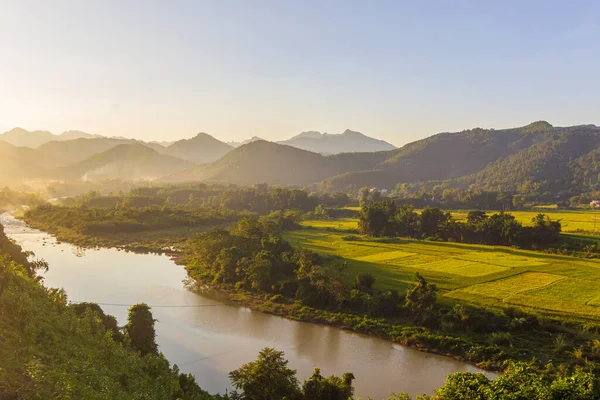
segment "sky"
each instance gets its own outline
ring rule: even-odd
[[[110,136],[133,137],[144,140],[174,140],[205,131],[223,141],[240,141],[256,135],[269,140],[285,139],[306,130],[337,133],[350,129],[400,145],[437,133],[474,128],[509,128],[544,119],[557,126],[600,123],[600,1],[451,1],[218,0],[128,1],[0,0],[0,132],[16,126],[59,133],[69,129]]]

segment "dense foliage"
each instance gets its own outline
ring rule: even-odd
[[[64,205],[75,205],[91,207],[113,207],[117,205],[129,207],[146,207],[170,205],[211,208],[226,210],[247,211],[264,214],[277,210],[295,210],[306,212],[314,210],[316,206],[321,205],[325,207],[342,207],[349,204],[350,200],[347,194],[338,192],[332,194],[324,193],[309,193],[303,189],[290,189],[262,184],[251,187],[241,187],[233,185],[205,184],[198,183],[194,184],[163,185],[143,186],[134,188],[127,192],[116,192],[105,196],[96,191],[89,191],[77,197],[63,200]]]
[[[547,215],[539,214],[532,221],[532,226],[524,226],[511,215],[506,213],[501,213],[490,215],[483,211],[470,211],[465,222],[460,222],[453,219],[451,214],[438,208],[426,208],[419,214],[410,206],[397,207],[393,201],[385,200],[363,206],[359,223],[359,232],[367,235],[379,237],[388,236],[409,237],[423,239],[427,238],[467,243],[474,243],[491,245],[518,246],[525,248],[544,246],[555,242],[559,240],[561,228],[560,222],[551,220]]]
[[[190,210],[173,207],[109,208],[67,207],[46,204],[30,210],[25,213],[25,220],[37,227],[41,227],[45,230],[52,232],[59,228],[69,229],[79,234],[86,235],[134,232],[182,227],[213,226],[235,221],[239,215],[234,212],[222,212],[217,210],[203,209]]]
[[[115,334],[116,321],[97,311],[97,306],[68,306],[65,291],[44,287],[36,277],[30,265],[19,263],[27,258],[18,246],[7,238],[0,226],[0,359],[0,398],[8,400],[27,399],[158,399],[211,399],[209,395],[199,389],[191,376],[178,373],[177,367],[171,368],[168,362],[161,354],[154,352],[143,357],[135,350],[122,342],[122,338]]]

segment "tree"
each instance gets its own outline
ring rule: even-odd
[[[444,213],[441,209],[428,207],[421,212],[421,230],[423,237],[438,237],[443,238],[446,234],[447,226],[452,219],[451,214],[448,212]]]
[[[406,295],[405,305],[413,314],[416,319],[423,319],[432,308],[436,301],[437,291],[436,285],[430,284],[417,272],[415,276],[417,280],[416,284],[415,284],[407,290]]]
[[[362,207],[358,230],[361,233],[374,236],[390,236],[394,234],[394,229],[393,225],[390,221],[396,212],[396,207],[393,201],[387,200],[375,203],[368,205]]]
[[[156,320],[152,317],[151,309],[146,303],[138,303],[129,308],[128,321],[125,328],[130,341],[131,347],[141,352],[142,355],[158,353],[158,347],[155,340],[156,334],[154,324]]]
[[[302,396],[296,376],[296,371],[288,368],[288,361],[284,359],[284,353],[270,348],[265,348],[260,352],[257,360],[243,365],[237,370],[230,372],[229,377],[234,387],[241,391],[240,400],[280,400],[284,399],[291,400],[301,399]]]
[[[345,373],[341,378],[333,375],[325,379],[321,374],[319,368],[315,368],[314,372],[310,378],[303,383],[303,394],[305,399],[316,400],[347,400],[351,398],[354,390],[352,384],[355,376],[351,373]]]
[[[370,274],[366,273],[361,273],[356,276],[356,278],[354,288],[362,292],[371,293],[375,282],[375,278]]]
[[[396,213],[393,218],[395,225],[395,233],[400,236],[416,237],[419,231],[420,218],[418,214],[414,211],[414,207],[411,205],[405,205],[397,209]]]
[[[488,218],[488,217],[485,211],[481,211],[477,210],[478,211],[470,211],[467,216],[467,224],[472,225],[477,225],[484,221],[484,220]]]
[[[364,207],[364,206],[368,205],[369,201],[369,188],[367,187],[362,187],[359,191],[359,203],[360,207]]]

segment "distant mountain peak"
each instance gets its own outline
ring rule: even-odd
[[[327,135],[326,133],[324,134],[320,132],[316,131],[305,131],[291,138],[290,141],[291,139],[300,138],[316,138],[316,139],[320,138],[325,135]]]
[[[166,147],[164,154],[165,154],[195,163],[202,163],[214,161],[233,149],[233,147],[223,142],[204,132],[200,132],[191,138],[179,140]]]
[[[346,129],[341,135],[348,136],[361,137],[365,137],[367,136],[357,131],[353,131],[349,129]]]
[[[226,143],[234,148],[257,141],[264,141],[266,140],[262,138],[257,136],[254,136],[249,139],[244,140],[244,141],[240,142],[232,141]]]
[[[543,120],[537,121],[536,121],[529,124],[521,128],[527,132],[536,132],[545,131],[553,128],[553,124],[552,126],[549,122]]]
[[[396,149],[393,145],[381,140],[367,136],[359,132],[346,129],[343,133],[335,134],[321,133],[317,131],[305,131],[287,140],[277,142],[277,143],[284,144],[313,152],[324,154],[333,154],[353,152],[375,152]]]

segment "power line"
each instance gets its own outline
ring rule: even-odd
[[[224,304],[197,304],[195,305],[148,305],[149,307],[154,308],[187,308],[208,307],[212,307],[221,306]],[[71,303],[78,304],[87,303],[91,303],[99,305],[110,306],[131,307],[133,304],[113,303],[103,303],[93,302],[75,301],[71,301]]]

